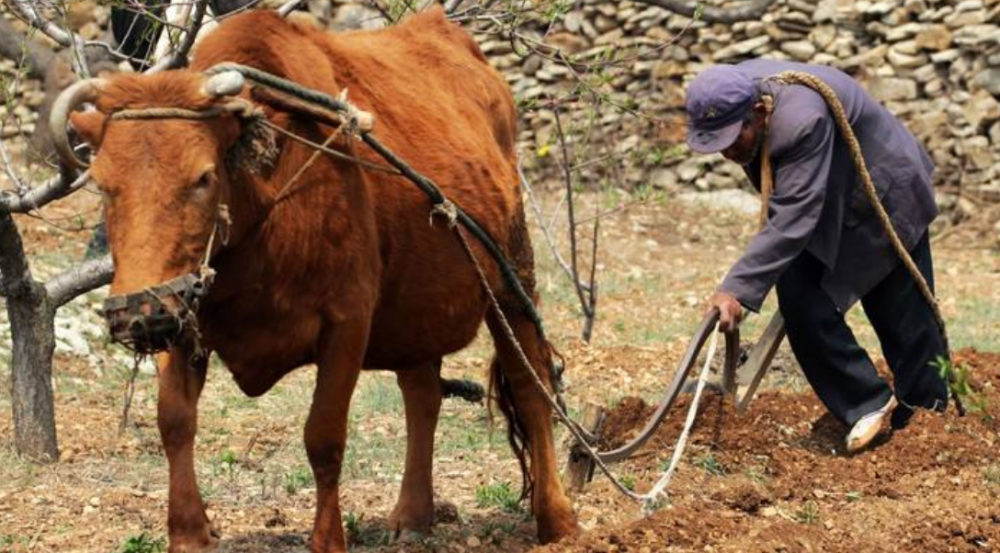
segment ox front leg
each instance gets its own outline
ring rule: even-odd
[[[356,385],[361,368],[367,340],[368,324],[351,322],[338,324],[323,345],[323,353],[319,358],[316,387],[305,429],[305,446],[317,485],[317,507],[311,544],[312,553],[347,552],[339,504],[339,479],[347,441],[348,411],[353,391]]]
[[[549,368],[552,362],[549,348],[539,337],[532,322],[516,308],[504,310],[511,327],[532,366],[526,367],[491,309],[486,319],[497,349],[497,357],[491,369],[491,379],[504,412],[515,412],[515,420],[508,420],[509,424],[516,425],[527,440],[527,446],[530,451],[529,463],[533,485],[532,509],[538,525],[538,535],[541,543],[552,543],[577,532],[576,518],[561,483],[557,469],[552,426],[552,411],[529,371],[536,371],[548,388],[552,390]]]
[[[407,534],[428,532],[433,522],[434,509],[433,496],[433,457],[435,433],[441,405],[440,360],[433,364],[397,371],[397,379],[404,398],[407,434],[407,445],[405,467],[399,498],[390,518],[390,529],[398,538],[406,538]]]
[[[197,425],[197,403],[205,381],[207,366],[207,357],[191,361],[191,352],[178,347],[167,354],[158,355],[158,425],[169,466],[168,530],[170,553],[193,553],[215,549],[216,541],[211,535],[209,523],[198,488],[194,468],[194,442]]]

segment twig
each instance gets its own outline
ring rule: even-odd
[[[380,13],[383,18],[387,21],[392,22],[392,19],[387,7],[383,5],[382,0],[365,0],[365,3],[373,8]]]
[[[589,309],[584,312],[587,314],[583,331],[583,337],[584,341],[589,343],[596,316],[597,293],[596,274],[599,231],[601,218],[598,214],[594,219],[589,280],[589,284],[586,288],[589,301]],[[599,204],[595,201],[595,211],[599,209]]]
[[[546,227],[544,220],[544,216],[538,203],[534,195],[533,190],[519,165],[518,170],[522,186],[526,192],[527,197],[534,213],[537,219],[544,238],[558,264],[562,269],[568,278],[572,281],[573,277],[572,271],[568,264],[560,252],[550,229]]]
[[[208,0],[198,0],[195,6],[195,10],[190,25],[185,32],[184,40],[178,48],[167,60],[165,69],[175,69],[188,66],[188,54],[193,46],[200,30],[207,10]],[[156,65],[152,71],[155,71]]]
[[[562,125],[560,111],[556,108],[555,115],[556,128],[562,157],[560,163],[566,188],[570,246],[570,265],[574,287],[585,318],[583,333],[583,340],[589,342],[594,316],[594,291],[592,287],[587,291],[580,279],[575,214],[575,203],[573,195],[573,187],[571,165],[566,138]],[[596,263],[596,258],[592,258],[592,268]]]
[[[110,254],[98,259],[89,260],[71,268],[49,280],[46,284],[45,288],[53,303],[57,307],[61,306],[80,295],[110,283],[114,273],[114,266]]]
[[[44,184],[34,187],[22,194],[17,194],[7,191],[0,191],[0,210],[15,213],[24,213],[32,211],[52,201],[62,197],[86,185],[90,176],[89,171],[84,171],[73,181],[68,183],[61,175],[54,177]]]
[[[608,216],[628,209],[637,205],[641,205],[648,202],[650,198],[641,198],[625,202],[613,208],[603,211],[598,211],[591,217],[578,221],[577,224],[581,226],[590,222],[604,218]]]
[[[70,50],[72,54],[73,66],[76,73],[85,77],[89,77],[89,71],[83,52],[84,40],[78,35],[46,19],[40,14],[31,0],[9,0],[12,7],[12,13],[53,40],[58,44]],[[60,4],[60,11],[65,11]]]
[[[31,0],[8,0],[12,6],[12,12],[21,19],[33,27],[34,27],[63,47],[68,48],[72,47],[74,43],[83,44],[82,38],[47,20],[39,13]]]
[[[135,382],[138,375],[141,362],[144,357],[140,354],[135,354],[133,366],[128,380],[125,385],[125,389],[123,395],[123,403],[119,427],[119,435],[124,433],[127,428],[130,410],[135,390]]]
[[[277,11],[280,16],[285,17],[293,11],[300,3],[301,5],[302,0],[288,0],[286,3],[279,7]]]
[[[2,160],[3,170],[11,181],[17,191],[18,194],[23,194],[27,191],[27,187],[17,173],[13,166],[3,142],[2,138],[0,138],[0,160]]]

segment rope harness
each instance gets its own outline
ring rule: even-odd
[[[827,104],[849,148],[853,162],[860,178],[866,195],[886,236],[903,264],[914,280],[931,311],[936,322],[949,360],[951,359],[951,351],[944,318],[941,312],[939,304],[930,287],[895,230],[890,217],[881,201],[866,164],[860,144],[851,126],[843,106],[833,89],[818,77],[801,71],[785,71],[765,80],[785,84],[796,84],[805,86],[820,94]],[[767,125],[774,108],[772,95],[767,94],[762,97],[765,107],[765,134],[761,167],[761,182],[762,204],[760,220],[762,229],[767,221],[769,200],[773,191],[773,175],[768,148]],[[964,407],[958,394],[952,394],[958,412],[964,415]]]
[[[524,289],[514,269],[496,243],[480,224],[444,195],[435,183],[409,166],[372,135],[370,116],[347,101],[346,93],[336,98],[248,66],[224,63],[206,70],[207,76],[234,70],[274,94],[303,101],[305,112],[325,122],[331,119],[328,109],[341,123],[323,143],[314,142],[269,122],[260,110],[247,100],[235,99],[227,104],[202,110],[189,110],[181,108],[150,108],[115,112],[109,119],[206,119],[232,113],[250,124],[244,133],[249,139],[239,141],[241,163],[256,168],[272,162],[277,152],[273,133],[281,133],[314,149],[307,161],[279,191],[266,213],[289,195],[292,187],[322,153],[367,168],[403,176],[417,185],[431,200],[430,225],[436,217],[444,217],[448,228],[454,232],[475,270],[488,301],[515,353],[556,416],[568,429],[584,454],[590,457],[621,493],[644,504],[647,511],[657,507],[678,464],[696,416],[698,404],[716,348],[718,332],[713,332],[709,352],[699,376],[695,393],[683,430],[668,467],[648,494],[638,494],[629,489],[615,476],[592,444],[597,439],[567,415],[561,396],[561,371],[549,366],[552,392],[534,368],[514,332],[466,235],[472,233],[497,264],[508,287],[517,297],[544,344],[549,344],[545,337],[541,319],[531,298]],[[129,345],[137,352],[162,350],[164,342],[147,339],[140,344],[134,336],[145,336],[153,327],[179,333],[186,328],[197,334],[196,317],[198,301],[206,294],[215,272],[208,266],[216,234],[222,221],[227,231],[230,223],[225,204],[220,204],[219,219],[210,236],[205,257],[197,273],[183,276],[136,294],[107,299],[104,311],[111,321],[117,315],[152,317],[140,333],[129,326],[113,335],[114,339]],[[947,348],[945,323],[932,292],[896,233],[873,184],[858,143],[841,104],[832,90],[818,78],[802,72],[785,72],[768,79],[776,82],[806,85],[822,95],[828,104],[849,146],[867,195],[892,245],[914,279],[932,310]],[[774,108],[772,95],[763,95],[765,111],[761,175],[762,204],[759,221],[762,229],[767,222],[769,201],[773,193],[773,171],[768,153],[767,127]],[[340,135],[358,136],[392,167],[385,167],[328,147]],[[171,297],[184,308],[179,312],[166,308],[163,297]]]

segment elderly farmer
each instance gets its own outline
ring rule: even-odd
[[[927,227],[937,214],[931,180],[933,163],[912,134],[847,75],[833,68],[769,60],[753,60],[734,65],[719,65],[706,70],[693,80],[688,88],[689,146],[699,153],[721,152],[725,158],[741,164],[755,186],[761,190],[763,170],[773,176],[773,191],[766,188],[762,227],[710,300],[710,307],[719,308],[724,331],[738,326],[744,308],[758,312],[769,290],[775,286],[791,347],[811,385],[833,415],[851,427],[846,446],[850,453],[869,445],[889,419],[894,429],[906,425],[915,408],[945,409],[948,389],[931,363],[947,351],[931,309],[889,242],[866,196],[846,143],[823,97],[809,87],[782,83],[770,77],[785,71],[805,72],[819,78],[835,91],[857,138],[879,195],[900,238],[932,289],[933,274]],[[874,365],[845,322],[845,313],[859,298],[878,337],[894,378],[895,391],[877,374]]]

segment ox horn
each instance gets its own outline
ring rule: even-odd
[[[64,164],[76,169],[81,169],[87,167],[88,163],[77,156],[69,139],[67,129],[68,117],[71,111],[86,102],[93,102],[97,98],[100,88],[106,81],[102,79],[86,79],[75,83],[63,91],[57,98],[52,107],[49,122],[54,145]]]
[[[245,78],[241,73],[234,71],[225,71],[209,78],[204,84],[202,90],[204,94],[210,97],[217,98],[225,96],[234,96],[239,94],[243,89],[245,85]]]

